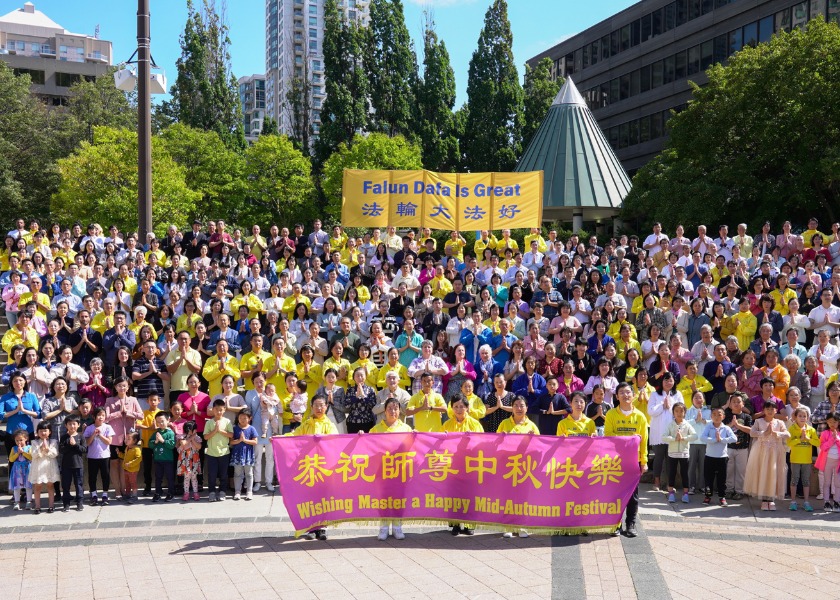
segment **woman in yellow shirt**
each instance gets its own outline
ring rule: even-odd
[[[264,307],[262,301],[255,295],[251,293],[251,283],[247,280],[243,280],[240,285],[240,294],[230,301],[230,306],[232,314],[237,315],[241,306],[246,306],[249,311],[248,318],[251,319],[258,317],[260,313],[264,312]]]
[[[343,350],[343,346],[341,341],[335,341],[330,348],[330,357],[325,360],[322,366],[322,372],[326,373],[327,369],[334,369],[338,376],[336,384],[343,389],[347,389],[347,382],[352,373],[351,365],[347,359],[342,358]]]
[[[483,426],[472,414],[473,410],[472,403],[463,394],[457,393],[453,395],[449,408],[450,418],[443,425],[443,431],[455,433],[458,432],[484,432]],[[483,402],[478,401],[483,407]]]
[[[648,383],[648,373],[646,369],[641,368],[636,371],[632,386],[633,396],[633,406],[641,412],[646,418],[649,426],[650,420],[650,416],[648,412],[648,405],[651,395],[655,392],[655,388]]]
[[[366,374],[365,383],[371,387],[376,388],[376,384],[378,379],[378,369],[375,364],[370,358],[371,353],[371,349],[368,344],[364,343],[359,346],[358,353],[359,359],[350,366],[349,373],[347,381],[348,385],[354,385],[352,374],[358,368],[364,369]]]
[[[400,419],[401,408],[400,403],[396,398],[389,398],[385,401],[384,410],[384,418],[369,430],[373,434],[392,433],[410,433],[413,429]],[[405,536],[399,523],[392,521],[381,521],[378,537],[379,541],[386,541],[391,533],[396,540],[403,540]]]
[[[452,406],[455,397],[460,396],[466,402],[468,410],[468,415],[475,420],[483,419],[486,415],[486,407],[484,403],[478,396],[473,393],[474,389],[474,384],[472,380],[466,379],[461,383],[461,392],[453,394],[453,398],[450,403],[447,413],[449,419],[452,420],[455,416]],[[444,423],[444,430],[446,430],[446,423]]]
[[[187,298],[184,303],[184,313],[176,320],[176,334],[186,330],[193,338],[195,335],[195,325],[202,320],[201,316],[197,314],[197,306],[195,300],[191,298]]]
[[[501,422],[497,430],[498,433],[527,434],[539,434],[539,429],[527,416],[527,402],[525,398],[521,396],[517,396],[512,403],[513,412],[512,416]]]
[[[304,435],[337,435],[338,432],[335,426],[326,416],[326,399],[322,396],[318,396],[313,399],[311,410],[311,416],[302,422],[301,425],[287,435],[299,436]],[[317,528],[311,530],[304,535],[304,539],[311,540],[318,539],[324,541],[327,539],[325,528]]]
[[[377,388],[381,390],[385,388],[387,384],[386,377],[389,372],[396,371],[399,376],[399,385],[404,389],[409,390],[412,385],[412,381],[408,375],[407,368],[399,362],[399,351],[393,347],[388,350],[387,357],[387,361],[382,367],[378,369],[377,384]]]
[[[593,420],[585,416],[583,412],[587,403],[586,395],[579,391],[573,393],[570,400],[571,412],[567,417],[558,423],[556,435],[564,437],[593,437],[596,433],[595,425]],[[549,414],[556,414],[552,403],[550,406]]]
[[[307,393],[311,401],[316,391],[323,381],[322,369],[321,365],[314,361],[314,349],[308,343],[301,347],[300,352],[301,360],[297,365],[296,369],[298,380],[306,382],[307,386]]]

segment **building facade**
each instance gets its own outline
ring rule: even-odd
[[[239,91],[243,117],[243,126],[246,138],[251,144],[257,139],[262,131],[265,117],[266,105],[265,85],[266,81],[265,75],[256,74],[239,78]]]
[[[745,46],[767,41],[774,33],[794,27],[804,27],[809,20],[818,16],[840,23],[840,0],[643,0],[530,59],[527,63],[533,67],[546,56],[552,60],[554,76],[572,77],[623,165],[631,176],[664,148],[667,135],[666,124],[672,113],[685,107],[691,96],[689,80],[703,86],[708,81],[704,71],[713,64],[721,62]]]
[[[293,130],[292,115],[287,97],[295,79],[304,80],[309,84],[310,93],[309,120],[316,140],[320,129],[320,110],[326,96],[323,66],[324,6],[325,0],[266,0],[266,47],[265,114],[276,120],[281,133],[291,134]],[[348,19],[367,25],[369,21],[369,0],[337,0],[339,10],[343,10]]]
[[[47,17],[43,12],[36,10],[34,4],[28,2],[22,7],[0,17],[0,59],[8,64],[19,74],[29,74],[32,80],[32,92],[52,105],[63,105],[70,93],[69,89],[74,83],[83,79],[92,80],[106,73],[112,64],[112,44],[95,36],[71,33]]]

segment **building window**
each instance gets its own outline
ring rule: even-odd
[[[56,85],[62,87],[71,87],[75,83],[79,82],[81,79],[80,75],[76,74],[73,74],[57,72],[56,71],[55,76]]]
[[[37,85],[45,85],[45,71],[41,70],[21,69],[14,69],[13,71],[15,75],[30,75],[31,83]]]
[[[309,31],[309,37],[312,38],[317,38],[317,29],[313,28],[310,28]]]
[[[797,27],[803,30],[808,20],[808,1],[793,5],[792,10],[792,23],[793,27]]]
[[[312,52],[313,51],[317,52],[318,46],[317,40],[310,40],[309,44],[309,48]]]
[[[317,17],[309,17],[309,26],[316,27],[317,27],[318,23],[318,21]]]

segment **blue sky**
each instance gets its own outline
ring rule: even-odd
[[[539,52],[633,4],[637,0],[597,0],[591,3],[572,0],[508,0],[509,12],[514,38],[514,54],[521,78],[524,71],[524,62]],[[476,46],[486,10],[492,0],[404,0],[407,26],[418,47],[422,48],[423,9],[432,7],[439,37],[445,41],[451,56],[457,84],[459,105],[466,100],[466,86],[469,61]],[[136,3],[132,0],[32,0],[36,7],[70,32],[92,34],[99,23],[102,38],[113,42],[116,62],[127,60],[136,46]],[[264,72],[264,0],[228,0],[227,14],[230,28],[232,62],[234,73],[238,76]],[[157,63],[165,69],[170,82],[175,78],[175,62],[180,54],[179,40],[186,18],[186,0],[151,0],[152,20],[152,53]],[[0,0],[0,15],[22,6],[26,0]]]

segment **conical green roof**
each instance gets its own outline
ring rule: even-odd
[[[515,170],[519,172],[544,170],[544,220],[570,220],[574,213],[582,213],[585,221],[615,216],[631,187],[631,181],[570,77],[559,92],[540,127],[528,145]]]

